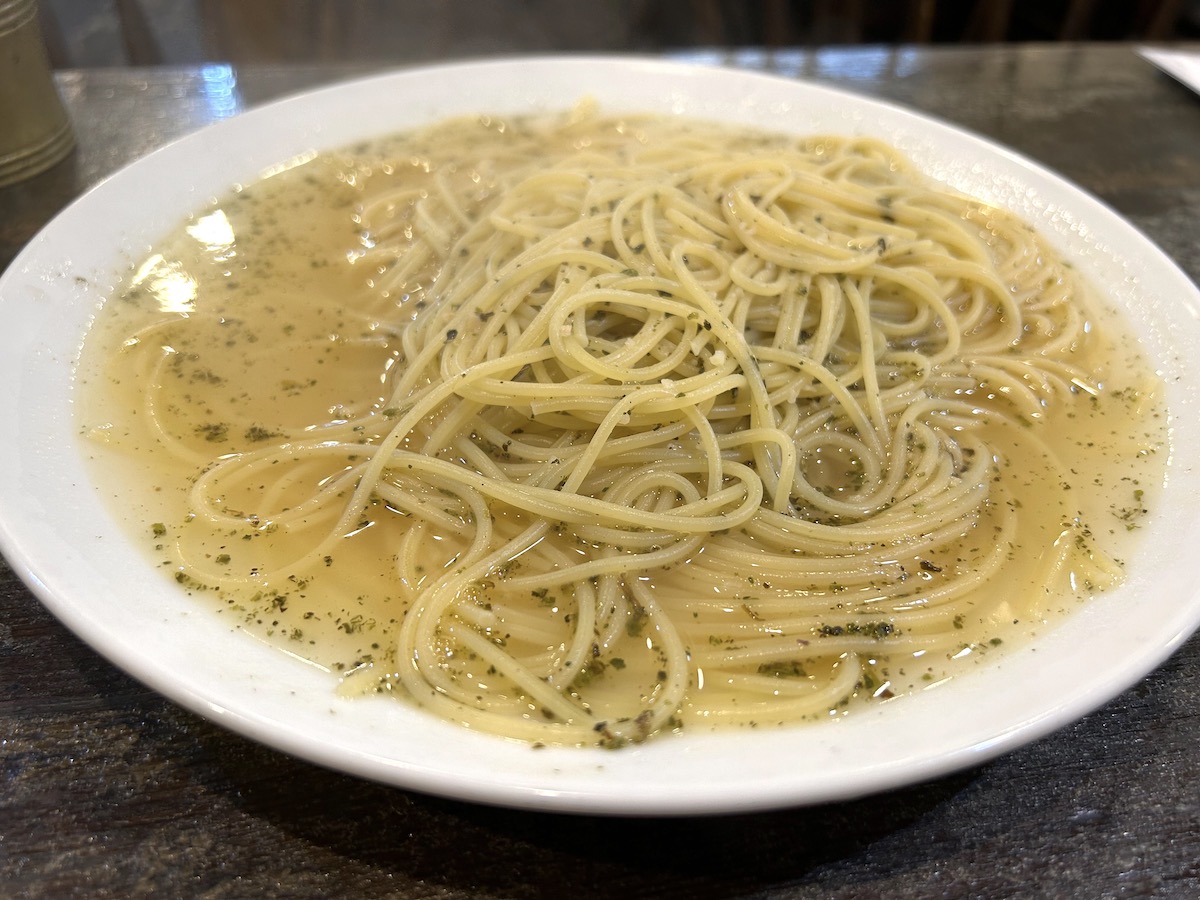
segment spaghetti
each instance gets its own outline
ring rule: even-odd
[[[943,678],[951,660],[992,650],[1014,631],[1039,626],[1063,600],[1112,585],[1121,575],[1069,488],[1102,457],[1130,464],[1152,453],[1156,436],[1128,436],[1153,414],[1154,379],[1120,360],[1076,276],[1025,223],[929,181],[884,143],[864,138],[789,138],[667,118],[607,118],[584,106],[557,120],[461,120],[313,161],[246,189],[191,223],[185,248],[157,254],[132,278],[112,369],[135,393],[125,417],[149,436],[117,440],[167,450],[188,482],[155,530],[160,549],[186,587],[212,593],[302,654],[321,656],[295,634],[317,626],[359,643],[341,666],[347,693],[394,692],[466,725],[534,742],[618,746],[693,723],[764,725],[840,715],[852,698],[885,699]],[[1061,431],[1069,419],[1109,425],[1099,450],[1095,434],[1064,444]],[[281,249],[282,220],[299,219],[320,237]],[[1136,506],[1124,475],[1110,474],[1107,507]],[[346,231],[329,252],[324,218]],[[1109,384],[1115,370],[1133,373],[1119,390]]]

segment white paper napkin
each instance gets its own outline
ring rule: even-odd
[[[1167,50],[1159,48],[1140,47],[1136,49],[1140,55],[1196,92],[1200,94],[1200,52]]]

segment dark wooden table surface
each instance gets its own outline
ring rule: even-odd
[[[851,803],[734,817],[652,820],[599,819],[514,812],[416,795],[332,773],[263,748],[178,708],[112,667],[58,624],[0,561],[0,896],[275,897],[338,896],[453,897],[633,896],[846,897],[1200,897],[1200,639],[1194,638],[1147,680],[1070,728],[971,772]],[[1200,274],[1200,98],[1150,67],[1125,45],[956,48],[722,54],[719,61],[824,81],[931,112],[1009,144],[1096,193],[1142,228],[1196,279]],[[274,96],[356,73],[352,68],[210,68],[60,72],[61,88],[79,140],[78,153],[51,173],[0,191],[0,269],[54,213],[89,185],[169,139]]]

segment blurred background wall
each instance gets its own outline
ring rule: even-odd
[[[418,62],[449,58],[547,51],[650,51],[691,47],[818,45],[867,43],[1197,39],[1200,35],[1200,0],[596,0],[41,0],[44,26],[54,65],[59,68],[122,65],[190,64],[220,60],[237,64],[297,61]]]

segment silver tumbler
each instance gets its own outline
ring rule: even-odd
[[[73,137],[69,121],[55,84],[38,18],[36,0],[0,0],[0,187],[21,180],[47,169],[65,157],[73,147]]]

